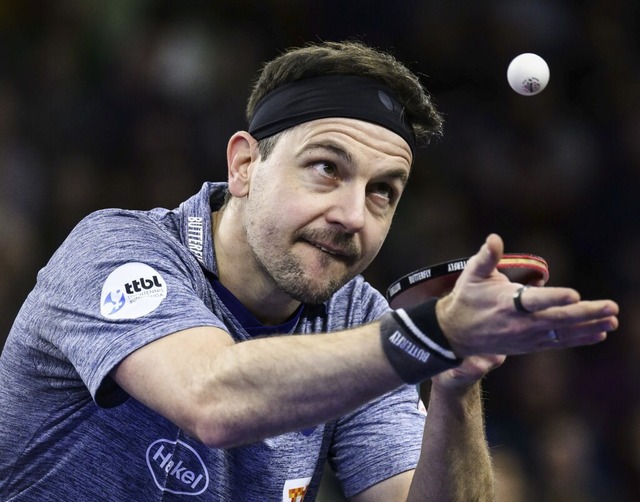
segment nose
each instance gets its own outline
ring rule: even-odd
[[[364,227],[366,212],[366,192],[364,187],[351,186],[351,187],[344,186],[333,193],[334,199],[325,216],[328,222],[341,225],[348,233],[355,233],[359,231]]]

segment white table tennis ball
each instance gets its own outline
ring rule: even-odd
[[[548,83],[550,75],[549,67],[543,58],[533,53],[523,53],[513,59],[509,65],[507,71],[507,79],[512,89],[521,95],[528,96],[536,95],[544,90]]]

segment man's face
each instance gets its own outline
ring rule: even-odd
[[[267,159],[253,163],[248,194],[245,200],[244,219],[247,241],[259,269],[270,276],[278,288],[302,303],[320,303],[369,265],[379,251],[389,230],[393,215],[409,174],[412,156],[408,144],[398,135],[380,126],[353,119],[333,118],[317,120],[300,125],[284,133]]]

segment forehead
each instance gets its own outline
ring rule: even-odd
[[[395,165],[396,167],[403,166],[408,170],[413,160],[410,146],[401,136],[382,126],[373,123],[351,118],[324,118],[303,123],[288,130],[283,141],[288,147],[301,152],[312,146],[331,145],[336,145],[354,157],[366,157],[370,159],[377,159]]]

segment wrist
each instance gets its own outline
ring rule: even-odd
[[[437,375],[431,379],[431,384],[430,388],[432,393],[448,398],[453,398],[458,399],[480,395],[481,384],[481,380],[466,381],[468,380],[457,383],[452,383],[450,378],[441,378]]]
[[[468,351],[464,344],[460,344],[460,341],[456,335],[455,321],[456,317],[450,315],[453,298],[451,295],[447,295],[439,299],[435,307],[436,315],[443,334],[445,334],[447,340],[453,352],[454,352],[460,357],[464,357],[471,355]]]
[[[436,314],[436,305],[438,300],[434,298],[418,306],[405,309],[400,309],[386,314],[381,320],[380,329],[383,349],[387,358],[396,372],[405,382],[413,384],[424,380],[436,374],[459,365],[462,361],[452,350],[448,341],[441,329]]]

